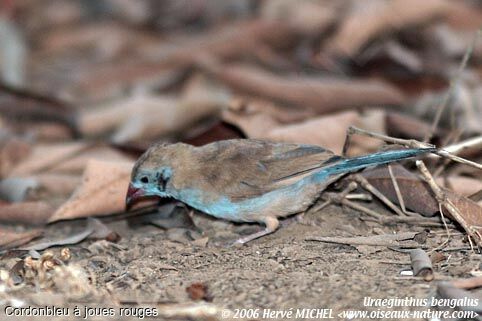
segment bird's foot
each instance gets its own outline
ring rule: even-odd
[[[262,230],[252,234],[246,236],[241,238],[234,242],[232,246],[241,246],[253,240],[264,236],[272,233],[278,228],[279,224],[279,222],[277,218],[273,217],[267,217],[264,219],[265,225],[266,223],[266,228]]]

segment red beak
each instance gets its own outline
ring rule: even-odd
[[[129,185],[126,197],[126,209],[129,210],[132,205],[136,200],[145,195],[145,194],[144,190],[135,187],[131,184],[129,184]]]

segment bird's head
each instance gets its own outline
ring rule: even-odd
[[[183,157],[183,151],[187,145],[183,144],[157,144],[148,149],[136,162],[132,171],[131,178],[126,197],[126,206],[128,210],[134,202],[140,198],[149,196],[168,197],[172,196],[173,186],[172,181],[174,173],[174,166],[180,161],[180,157]]]

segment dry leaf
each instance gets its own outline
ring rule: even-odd
[[[10,171],[9,177],[26,176],[40,172],[51,168],[63,161],[70,158],[91,147],[91,145],[83,142],[67,142],[69,143],[45,144],[39,144],[34,147],[32,152],[25,160],[21,162]]]
[[[315,2],[310,0],[306,1],[301,0],[297,1],[285,0],[271,0],[262,2],[261,15],[263,19],[279,21],[290,26],[296,31],[305,35],[318,35],[325,31],[334,21],[337,16],[336,7],[341,5],[339,3],[333,2]]]
[[[388,134],[393,137],[406,138],[411,138],[419,140],[423,140],[426,134],[431,131],[431,125],[428,123],[416,118],[412,116],[407,115],[395,112],[388,112],[386,118],[386,122]]]
[[[347,129],[351,126],[356,124],[360,119],[360,115],[356,112],[343,112],[343,113],[320,117],[305,121],[305,122],[278,127],[273,129],[267,134],[267,138],[277,141],[302,143],[318,145],[333,151],[337,154],[341,153],[345,140]]]
[[[21,139],[13,137],[2,137],[0,140],[0,177],[2,178],[8,175],[14,167],[24,159],[28,157],[32,150],[31,144]]]
[[[40,225],[46,223],[52,214],[56,210],[53,206],[43,201],[36,201],[34,202],[28,202],[5,204],[0,204],[0,222],[23,223],[27,224]]]
[[[150,37],[145,33],[140,32],[119,23],[111,21],[102,21],[96,22],[94,21],[87,24],[79,24],[53,30],[41,38],[38,45],[40,50],[37,54],[36,58],[41,60],[41,56],[48,57],[58,55],[66,51],[95,50],[100,57],[97,59],[114,59],[116,55],[120,54],[122,50],[126,50],[129,46],[136,47],[146,38],[155,40],[155,37]]]
[[[393,173],[398,185],[406,207],[419,213],[425,216],[432,216],[439,211],[439,205],[428,185],[416,175],[408,171],[400,165],[392,164]],[[466,197],[457,194],[445,188],[444,192],[449,200],[457,207],[469,226],[482,226],[482,207],[475,202]],[[389,199],[398,205],[398,199],[390,176],[387,167],[384,166],[362,172],[362,175],[376,188]],[[450,211],[444,210],[444,215],[451,217]]]
[[[10,249],[27,243],[33,239],[38,237],[42,234],[42,230],[32,230],[24,232],[18,232],[8,229],[0,228],[0,250]]]
[[[40,175],[25,177],[13,177],[5,179],[0,182],[0,196],[1,198],[10,202],[17,202],[38,200],[58,196],[69,196],[78,185],[80,181],[79,177],[71,175],[53,174],[40,174]]]
[[[0,83],[0,90],[1,94],[0,105],[0,114],[12,121],[12,123],[50,123],[54,123],[68,128],[71,134],[77,135],[77,129],[74,120],[75,119],[74,108],[66,103],[51,97],[31,91],[8,86]]]
[[[50,222],[61,220],[101,215],[106,215],[125,211],[125,198],[130,178],[131,170],[134,163],[108,162],[93,160],[87,164],[82,180],[82,184],[74,193],[69,200],[57,209],[50,219]]]
[[[218,121],[213,124],[205,129],[201,131],[197,131],[194,133],[190,133],[191,135],[182,140],[182,142],[196,146],[201,146],[213,142],[221,140],[234,139],[244,138],[243,134],[233,126],[222,121]]]
[[[362,80],[326,78],[279,76],[249,65],[234,64],[222,65],[212,59],[204,59],[201,64],[204,69],[224,83],[239,91],[300,108],[310,108],[318,114],[325,114],[342,110],[380,105],[402,105],[405,99],[401,92],[386,82],[367,79]]]
[[[482,206],[478,204],[470,199],[466,197],[458,195],[450,191],[444,190],[448,200],[458,209],[466,224],[464,225],[468,226],[476,231],[479,238],[482,232]],[[445,210],[444,214],[451,217],[450,211]]]
[[[290,39],[293,33],[287,25],[273,21],[255,20],[249,20],[229,24],[223,27],[217,26],[210,31],[195,35],[175,35],[155,45],[143,49],[143,55],[148,57],[148,59],[129,60],[121,63],[117,61],[110,64],[106,63],[86,73],[78,81],[69,91],[69,95],[83,101],[104,100],[113,96],[135,84],[151,85],[147,87],[159,87],[159,82],[172,82],[179,79],[179,72],[184,70],[194,64],[201,56],[209,53],[219,57],[233,57],[251,53],[261,43],[280,44]]]
[[[421,2],[417,0],[402,0],[382,1],[376,0],[368,2],[352,2],[353,6],[351,12],[342,21],[341,25],[325,48],[329,53],[343,56],[354,57],[359,51],[364,46],[371,40],[382,33],[386,33],[409,27],[413,25],[427,22],[433,18],[447,13],[450,8],[446,0],[428,0]]]
[[[425,216],[432,216],[439,211],[438,203],[435,199],[428,185],[416,175],[410,172],[400,165],[392,164],[393,173],[401,192],[405,206],[408,208]],[[383,166],[372,169],[363,171],[362,174],[368,181],[384,195],[394,203],[399,204],[396,192],[391,179],[387,166]]]
[[[91,160],[98,160],[110,162],[128,162],[132,161],[132,159],[116,149],[111,147],[107,145],[100,144],[89,148],[51,167],[50,172],[65,174],[76,174],[81,175],[83,172],[87,164]]]
[[[138,140],[146,140],[165,136],[169,134],[178,133],[202,120],[218,114],[221,109],[227,107],[230,99],[229,95],[225,89],[215,85],[203,77],[199,76],[191,78],[180,99],[168,99],[159,97],[149,103],[145,101],[143,107],[142,111],[132,105],[129,116],[129,120],[112,136],[112,140],[116,143],[121,143]]]
[[[274,119],[271,115],[263,113],[246,114],[238,112],[226,111],[223,115],[224,120],[238,127],[250,138],[257,138],[285,142],[290,142],[319,145],[331,150],[336,153],[341,153],[345,140],[348,127],[355,126],[378,132],[384,132],[384,115],[383,111],[373,110],[362,115],[354,111],[350,111],[309,119],[303,122],[290,124],[282,124]],[[375,150],[382,142],[358,137],[353,137],[349,155]]]
[[[481,180],[468,177],[460,176],[450,176],[446,178],[437,178],[436,181],[438,185],[446,188],[462,196],[466,196],[467,197],[478,192],[478,191],[482,189],[482,182]]]
[[[79,125],[81,132],[90,135],[98,135],[116,129],[111,139],[116,143],[121,143],[143,139],[151,139],[179,132],[202,119],[217,114],[220,109],[228,105],[230,97],[224,88],[216,86],[202,77],[193,77],[180,98],[165,96],[141,95],[95,110],[88,110],[80,116]]]
[[[21,250],[33,250],[40,251],[51,247],[69,245],[76,244],[82,241],[92,234],[94,230],[90,225],[80,232],[75,233],[66,237],[62,237],[57,239],[51,239],[47,238],[39,240],[40,241],[23,248]]]
[[[99,239],[104,239],[113,233],[110,229],[99,220],[94,218],[87,218],[87,224],[85,228],[81,231],[76,233],[70,234],[65,237],[58,237],[54,239],[47,237],[44,238],[35,243],[21,249],[28,250],[33,250],[40,251],[51,247],[58,246],[62,246],[76,244],[88,238]]]

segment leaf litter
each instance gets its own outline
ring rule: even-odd
[[[0,198],[0,287],[9,291],[0,291],[0,303],[19,298],[29,303],[71,305],[80,300],[102,304],[155,304],[166,318],[216,318],[222,308],[326,305],[338,309],[358,307],[363,297],[379,292],[407,296],[427,296],[427,290],[409,286],[420,279],[396,279],[400,271],[391,262],[408,260],[407,253],[396,252],[410,245],[414,276],[421,270],[425,280],[456,278],[451,284],[429,284],[441,297],[452,298],[475,293],[478,285],[466,286],[464,266],[478,274],[482,224],[481,171],[473,165],[482,161],[480,134],[482,111],[480,89],[482,41],[472,43],[482,16],[481,6],[469,1],[430,0],[422,3],[410,1],[293,1],[266,0],[261,2],[204,0],[194,7],[190,1],[106,1],[81,4],[67,0],[53,0],[46,2],[7,2],[1,21],[5,25],[0,64]],[[366,182],[348,175],[331,187],[298,224],[287,220],[278,232],[240,249],[225,249],[226,244],[256,227],[216,220],[167,200],[147,200],[126,213],[125,196],[134,160],[153,142],[187,142],[199,145],[218,140],[244,137],[318,145],[353,157],[386,148],[379,136],[355,136],[346,144],[346,134],[354,126],[373,133],[408,140],[396,144],[421,146],[426,137],[447,152],[473,162],[471,167],[436,156],[423,158],[428,172],[423,175],[411,161],[366,170],[360,173]],[[306,235],[318,240],[353,245],[357,248],[306,241]],[[438,257],[430,268],[426,257]],[[402,241],[396,239],[402,234],[412,236]]]

